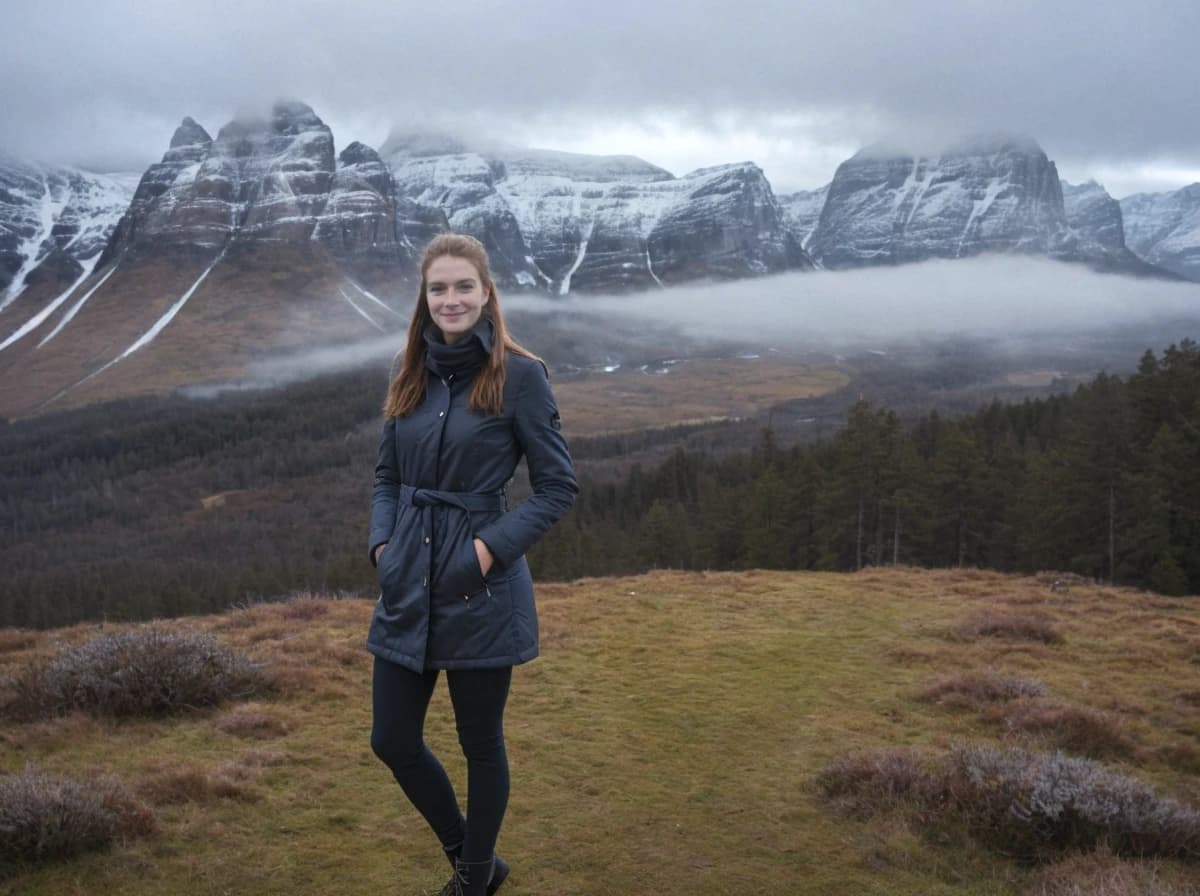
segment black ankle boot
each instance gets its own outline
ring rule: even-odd
[[[450,879],[443,888],[439,896],[482,896],[493,891],[491,885],[495,870],[495,858],[483,862],[469,863],[456,859],[454,863],[454,870]]]
[[[510,867],[498,854],[494,854],[491,873],[486,890],[487,896],[493,896],[504,882],[510,872]],[[462,844],[461,842],[451,847],[442,847],[451,866],[455,867],[461,852]]]

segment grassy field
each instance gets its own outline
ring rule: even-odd
[[[830,367],[819,367],[784,359],[698,359],[680,362],[663,373],[647,373],[634,369],[623,369],[607,374],[594,374],[582,379],[554,383],[555,395],[571,435],[588,436],[651,429],[668,426],[747,416],[786,401],[823,395],[848,385],[850,378],[847,372]]]
[[[1185,894],[1200,886],[1200,863],[1097,860],[1137,883],[1132,889],[1052,889],[1050,877],[1076,874],[1077,859],[1049,870],[1022,865],[966,836],[924,831],[899,815],[848,818],[820,800],[813,785],[816,774],[842,756],[871,748],[991,743],[1054,750],[1076,729],[1022,724],[1029,714],[929,696],[930,684],[999,672],[1045,685],[1042,700],[1101,720],[1102,731],[1074,742],[1079,749],[1104,748],[1104,763],[1190,805],[1200,805],[1200,611],[1195,599],[1173,599],[1086,584],[1051,592],[1047,581],[971,570],[880,569],[858,573],[656,573],[540,586],[543,657],[517,670],[506,723],[514,789],[499,847],[514,869],[502,892],[517,896],[681,894],[1031,894],[1076,892]],[[435,894],[448,873],[437,843],[368,748],[370,657],[362,649],[371,603],[313,597],[162,624],[177,630],[213,632],[224,642],[271,664],[280,688],[276,697],[168,720],[112,722],[77,716],[4,726],[0,739],[0,772],[19,772],[28,766],[85,779],[114,773],[153,807],[161,823],[158,835],[0,879],[0,893],[57,896],[76,894]],[[96,626],[40,634],[0,630],[0,677],[61,645],[95,636]],[[461,790],[465,777],[444,684],[439,683],[426,734]]]

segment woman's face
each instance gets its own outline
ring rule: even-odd
[[[453,344],[476,325],[489,298],[474,265],[466,259],[454,256],[445,255],[437,257],[429,266],[426,273],[426,300],[433,322],[440,330],[446,343]]]

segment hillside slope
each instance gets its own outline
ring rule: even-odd
[[[517,671],[506,718],[514,790],[500,845],[513,867],[510,894],[855,894],[1038,894],[1047,870],[1023,867],[961,835],[945,843],[886,817],[852,821],[831,811],[814,794],[813,777],[834,760],[861,749],[914,745],[940,749],[965,741],[1053,750],[1065,732],[1052,726],[1034,734],[951,702],[919,699],[930,682],[952,675],[1003,673],[1042,683],[1045,701],[1093,711],[1123,747],[1100,758],[1192,806],[1200,803],[1200,730],[1193,710],[1200,699],[1200,607],[1192,601],[1082,584],[1051,592],[1047,581],[971,570],[925,571],[901,568],[848,574],[660,572],[628,579],[597,579],[540,587],[544,656]],[[162,826],[159,836],[0,881],[0,892],[30,894],[355,894],[436,892],[447,872],[437,844],[368,747],[370,657],[360,648],[372,607],[368,601],[306,598],[167,623],[172,628],[207,631],[273,666],[280,695],[257,704],[161,721],[110,723],[79,717],[5,726],[0,735],[0,772],[19,772],[26,764],[82,778],[114,773],[154,804]],[[0,679],[60,644],[90,638],[95,626],[41,634],[0,631]],[[426,735],[462,791],[465,777],[444,685],[439,683]],[[1188,893],[1200,880],[1195,863],[1116,863],[1163,883],[1159,893]],[[1029,619],[1060,642],[987,634],[990,619]],[[260,724],[229,724],[241,712]]]

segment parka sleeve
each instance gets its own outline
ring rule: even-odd
[[[530,497],[476,533],[502,566],[509,566],[526,553],[573,504],[578,487],[566,442],[562,435],[559,415],[544,367],[536,362],[528,365],[517,395],[514,413],[514,432],[527,461],[532,493]]]
[[[385,423],[377,457],[371,505],[368,545],[369,561],[375,566],[375,548],[390,539],[395,521],[400,482],[395,447],[395,417],[389,417]]]

